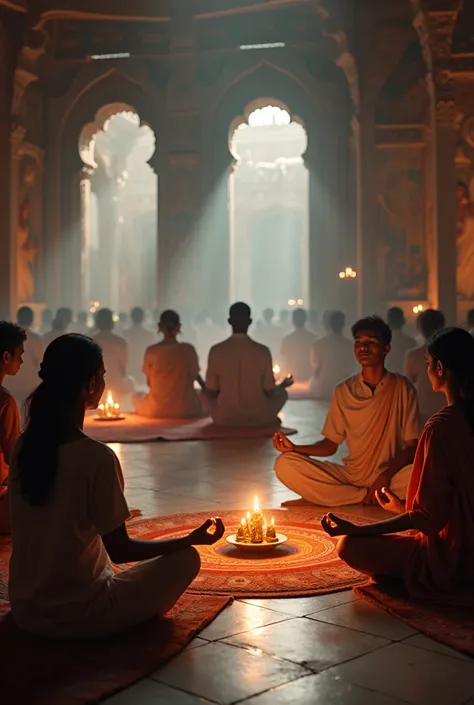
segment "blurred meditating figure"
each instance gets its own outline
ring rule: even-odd
[[[406,502],[385,487],[379,488],[376,496],[380,505],[395,516],[367,526],[357,526],[332,514],[323,518],[322,526],[330,536],[344,535],[338,545],[339,556],[354,569],[375,578],[389,578],[403,582],[410,595],[417,599],[432,599],[453,604],[472,606],[474,591],[474,478],[472,470],[474,466],[474,341],[467,331],[456,327],[438,332],[427,345],[427,375],[434,391],[444,393],[446,406],[428,421],[419,442],[409,485]],[[397,533],[415,529],[409,535]]]
[[[257,326],[256,337],[260,343],[268,347],[274,360],[278,362],[278,357],[280,350],[282,335],[281,331],[277,325],[273,322],[275,314],[274,310],[271,308],[266,308],[262,314],[262,321],[259,322]]]
[[[417,391],[420,410],[421,423],[424,425],[430,417],[442,408],[444,401],[443,395],[434,391],[426,373],[427,364],[426,359],[427,343],[434,334],[445,326],[445,318],[441,311],[432,309],[428,309],[420,313],[417,319],[417,327],[425,342],[420,346],[407,352],[405,359],[404,374],[414,385]]]
[[[343,336],[343,332],[345,325],[345,315],[339,311],[332,311],[324,318],[327,333],[313,343],[311,350],[311,364],[313,371],[311,382],[311,390],[316,398],[325,399],[330,399],[337,384],[349,376],[355,368],[352,342]]]
[[[106,372],[107,391],[111,392],[115,400],[119,399],[133,391],[133,382],[127,374],[128,354],[127,340],[113,332],[114,326],[113,314],[111,310],[105,308],[99,310],[96,315],[95,320],[96,332],[93,337],[95,341],[99,344],[102,350],[105,364]]]
[[[391,350],[386,362],[387,369],[400,374],[404,374],[404,365],[406,353],[417,345],[415,339],[404,334],[403,329],[406,324],[406,320],[403,311],[398,307],[391,307],[387,313],[387,322],[392,332]]]
[[[30,307],[24,306],[17,311],[17,323],[26,332],[27,337],[23,345],[24,349],[23,356],[23,365],[16,375],[8,378],[5,385],[14,397],[19,405],[23,403],[40,382],[38,374],[43,357],[45,347],[43,338],[31,330],[34,320],[34,315],[33,311]]]
[[[76,321],[74,325],[74,332],[84,335],[91,337],[92,331],[88,323],[88,315],[87,311],[79,311],[77,315]]]
[[[203,417],[203,410],[197,393],[194,388],[194,383],[199,377],[199,363],[195,348],[187,343],[180,343],[177,339],[181,326],[178,314],[171,310],[162,312],[159,323],[159,330],[163,336],[163,340],[153,345],[146,350],[143,365],[143,371],[150,389],[148,394],[134,394],[132,400],[138,414],[147,417],[181,419]]]
[[[199,528],[180,538],[147,541],[130,539],[125,521],[131,516],[124,495],[124,482],[119,460],[110,448],[86,436],[83,431],[84,416],[87,409],[96,409],[105,389],[104,364],[100,347],[88,337],[72,334],[56,339],[46,350],[41,371],[42,382],[31,397],[27,427],[15,447],[10,474],[12,553],[10,564],[9,595],[13,617],[19,628],[36,635],[68,639],[91,639],[112,636],[154,617],[166,615],[200,571],[200,558],[193,545],[211,545],[222,537],[224,529],[221,519],[208,520]],[[116,573],[111,564],[134,564]]]
[[[43,336],[51,330],[52,324],[54,318],[54,314],[51,309],[45,308],[41,313],[41,324],[39,332]]]
[[[52,323],[52,327],[50,331],[44,334],[43,339],[46,346],[55,339],[67,333],[68,332],[68,328],[72,321],[72,312],[70,308],[64,307],[58,309]]]
[[[286,388],[292,384],[292,379],[287,379],[276,387],[272,369],[272,358],[269,349],[251,339],[247,333],[252,322],[250,308],[244,303],[236,303],[231,307],[228,321],[233,330],[230,338],[212,347],[209,356],[203,403],[216,424],[224,426],[256,427],[279,424],[278,414],[287,400]]]
[[[470,309],[467,313],[467,320],[466,320],[468,332],[472,335],[474,336],[474,309]]]
[[[280,334],[282,338],[288,334],[291,330],[290,311],[287,309],[281,309],[279,313],[278,322],[278,326],[280,330]]]
[[[18,406],[14,398],[3,385],[6,376],[15,376],[20,370],[22,363],[23,348],[26,337],[25,331],[17,325],[4,321],[0,321],[0,534],[6,534],[10,532],[9,505],[8,495],[9,481],[9,467],[11,463],[13,449],[20,432],[20,420]]]
[[[130,317],[133,325],[125,331],[125,337],[128,343],[128,349],[129,357],[128,370],[137,384],[146,384],[146,379],[142,370],[144,354],[148,347],[152,345],[156,339],[152,332],[146,329],[143,324],[145,319],[145,311],[139,307],[135,307],[131,310]]]
[[[280,432],[274,435],[274,447],[282,453],[275,462],[275,471],[281,482],[302,497],[298,499],[283,504],[316,504],[329,507],[363,502],[367,504],[376,504],[375,491],[384,486],[390,487],[401,497],[405,497],[419,433],[419,415],[416,391],[405,377],[385,370],[385,359],[390,350],[391,330],[383,320],[374,315],[357,321],[352,328],[355,356],[361,367],[361,372],[338,385],[334,392],[326,421],[322,430],[323,439],[311,445],[296,446]],[[311,459],[333,456],[345,440],[349,453],[340,463]]]
[[[293,311],[292,319],[294,327],[294,331],[282,339],[281,348],[282,366],[289,371],[297,382],[309,382],[312,373],[311,360],[311,352],[312,346],[316,338],[314,333],[306,328],[306,324],[308,319],[308,313],[303,309],[299,308]]]

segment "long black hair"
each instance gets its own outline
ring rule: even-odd
[[[452,373],[463,403],[472,433],[474,434],[474,338],[464,329],[452,327],[437,332],[429,341],[427,349],[434,359],[440,361],[446,369]]]
[[[72,418],[80,412],[81,393],[92,378],[98,374],[103,364],[102,349],[90,338],[76,334],[68,334],[55,339],[46,349],[39,373],[41,383],[26,401],[27,425],[20,442],[18,457],[18,473],[21,493],[31,506],[43,505],[51,494],[56,478],[58,451],[70,426]]]

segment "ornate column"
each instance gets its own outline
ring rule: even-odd
[[[427,84],[431,97],[431,142],[433,165],[432,197],[433,201],[432,267],[435,273],[431,278],[432,285],[430,293],[433,304],[438,306],[445,314],[448,322],[454,325],[457,321],[457,262],[456,239],[456,197],[455,193],[456,177],[455,161],[457,140],[455,121],[455,107],[451,66],[451,51],[454,28],[460,6],[459,0],[437,0],[435,10],[430,9],[431,2],[427,3],[428,9],[423,9],[420,0],[411,0],[416,13],[414,25],[419,34],[427,68]]]
[[[375,134],[374,101],[371,95],[364,95],[361,104],[360,114],[352,119],[352,126],[354,136],[356,171],[356,224],[357,262],[356,266],[358,286],[357,291],[357,307],[358,315],[367,315],[376,311],[378,306],[376,286],[374,273],[377,265],[375,244],[376,236],[376,200],[375,177]]]
[[[81,171],[79,184],[81,205],[80,210],[81,246],[81,268],[80,266],[81,275],[80,306],[82,310],[88,311],[92,297],[91,284],[92,280],[91,269],[91,179],[94,172],[93,168],[85,165]]]
[[[18,264],[17,257],[17,247],[19,219],[20,197],[20,170],[21,150],[26,132],[25,128],[18,125],[12,129],[10,137],[10,153],[11,157],[10,164],[10,239],[11,246],[10,265],[11,296],[10,301],[11,308],[15,311],[18,306],[17,287]]]

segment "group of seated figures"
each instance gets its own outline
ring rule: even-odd
[[[119,460],[112,450],[83,433],[85,411],[96,409],[106,388],[106,372],[127,391],[133,386],[126,373],[126,346],[114,332],[111,312],[98,312],[94,338],[76,334],[53,334],[44,354],[29,329],[31,317],[21,310],[24,327],[0,321],[0,533],[11,530],[13,544],[9,585],[12,614],[18,625],[27,632],[58,638],[93,638],[112,635],[169,610],[200,571],[200,560],[195,545],[216,543],[225,533],[221,519],[210,519],[184,537],[144,542],[129,537],[126,522],[130,514],[124,495],[124,482]],[[474,337],[462,328],[444,328],[444,317],[437,311],[424,311],[417,321],[422,344],[411,353],[411,341],[403,338],[404,319],[396,309],[388,315],[394,330],[378,316],[364,317],[352,326],[353,347],[359,372],[335,385],[321,440],[309,445],[296,445],[277,429],[272,442],[279,454],[274,465],[277,477],[301,497],[291,503],[321,505],[326,508],[357,503],[378,503],[394,516],[362,527],[330,512],[322,516],[322,528],[331,536],[341,536],[337,549],[341,558],[361,573],[403,581],[410,594],[419,599],[472,601],[474,582],[474,479]],[[248,306],[239,302],[230,308],[231,337],[211,348],[205,383],[200,377],[196,352],[190,344],[176,342],[181,323],[176,312],[164,311],[159,324],[163,340],[146,348],[143,369],[150,392],[133,396],[138,412],[199,415],[207,411],[218,424],[262,425],[275,421],[285,401],[291,378],[275,384],[270,350],[247,336],[252,317]],[[27,351],[41,358],[38,383],[29,398],[24,431],[20,434],[19,409],[13,396],[3,385],[5,379],[17,377]],[[343,358],[342,318],[332,314],[328,338],[317,347],[318,369],[331,360],[331,339]],[[428,390],[438,398],[437,408],[420,433],[419,399]],[[392,343],[413,381],[387,367]],[[116,574],[111,563],[138,563]],[[53,333],[59,332],[69,315],[64,309]],[[348,452],[341,461],[335,456],[344,442]],[[199,397],[194,388],[195,379],[203,388]],[[307,340],[300,332],[290,340]]]

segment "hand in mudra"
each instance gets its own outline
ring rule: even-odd
[[[392,492],[388,488],[384,487],[375,493],[376,498],[380,506],[387,511],[391,513],[398,514],[403,514],[406,510],[405,503],[401,500]]]
[[[209,519],[201,526],[189,534],[189,539],[190,545],[212,545],[221,539],[224,534],[225,528],[222,520],[218,517]],[[208,530],[212,527],[214,527],[214,531],[210,532]]]
[[[273,444],[275,449],[282,453],[295,451],[295,446],[284,434],[280,432],[276,432],[273,437]]]
[[[290,387],[294,384],[294,380],[293,375],[289,374],[281,383],[280,386],[284,389],[286,389]]]
[[[354,535],[358,531],[359,527],[351,522],[343,519],[331,513],[329,513],[322,517],[321,524],[322,528],[329,536],[334,537],[345,535]]]

